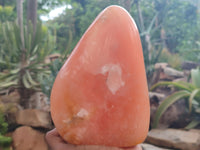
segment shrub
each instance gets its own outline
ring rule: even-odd
[[[159,86],[172,86],[178,89],[177,90],[177,91],[166,98],[160,105],[157,110],[155,115],[155,119],[153,125],[154,128],[158,126],[159,120],[162,115],[167,109],[170,106],[175,102],[181,99],[186,99],[188,102],[188,109],[191,114],[192,120],[185,128],[187,129],[195,127],[199,125],[200,123],[200,116],[199,118],[200,112],[200,72],[199,68],[197,69],[192,69],[191,71],[191,75],[192,83],[182,82],[159,82],[152,86],[151,89],[152,90],[158,87]]]
[[[167,62],[171,67],[179,70],[181,67],[182,59],[179,54],[171,54],[167,49],[163,49],[159,58],[159,62]]]
[[[0,149],[2,146],[3,150],[7,150],[12,141],[13,140],[9,137],[4,136],[4,134],[6,134],[8,129],[8,125],[5,121],[4,118],[3,113],[0,112]]]

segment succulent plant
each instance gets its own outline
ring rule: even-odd
[[[157,126],[162,115],[167,109],[170,106],[177,101],[181,99],[186,99],[188,102],[188,110],[191,115],[192,119],[192,121],[184,128],[188,129],[193,128],[199,125],[200,123],[200,116],[199,118],[200,112],[200,69],[198,68],[196,69],[192,69],[191,71],[191,75],[192,83],[184,82],[169,82],[167,81],[159,82],[152,86],[151,89],[152,90],[158,87],[159,86],[172,86],[176,88],[177,90],[177,91],[168,96],[160,105],[157,110],[155,115],[155,119],[153,125],[154,128],[157,127]]]
[[[2,27],[3,39],[4,43],[0,47],[0,54],[1,52],[0,59],[0,90],[6,89],[10,87],[15,88],[28,89],[32,89],[37,90],[40,86],[39,81],[43,76],[47,76],[50,72],[48,68],[48,64],[44,64],[45,57],[49,55],[52,51],[54,47],[54,40],[52,36],[50,36],[48,32],[42,24],[38,22],[36,31],[34,34],[30,24],[29,27],[24,26],[24,46],[23,46],[20,33],[20,29],[16,23],[6,22],[8,23],[3,24]]]

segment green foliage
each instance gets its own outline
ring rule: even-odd
[[[5,6],[9,5],[10,6],[15,6],[16,4],[16,0],[0,0],[0,5]]]
[[[39,14],[49,13],[51,10],[59,6],[61,6],[65,3],[63,2],[67,2],[69,0],[38,0],[38,6]]]
[[[74,47],[74,35],[75,37],[74,23],[73,12],[70,11],[72,10],[68,10],[66,13],[66,15],[62,15],[58,18],[55,18],[55,19],[51,21],[51,19],[47,24],[48,28],[56,35],[56,46],[57,51],[61,53],[65,53],[66,51],[70,52],[73,47],[72,48],[72,44]]]
[[[192,84],[198,88],[200,88],[200,70],[198,69],[192,69],[191,72]]]
[[[50,97],[51,90],[56,77],[59,71],[62,66],[64,61],[61,59],[57,59],[51,63],[50,68],[51,74],[48,76],[42,78],[40,82],[41,84],[42,91],[49,97]]]
[[[180,70],[181,68],[182,61],[182,57],[177,53],[175,54],[171,54],[167,49],[163,49],[159,57],[159,60],[157,61],[162,62],[166,62],[173,68]]]
[[[162,21],[160,18],[160,10],[157,10],[156,6],[155,6],[158,2],[153,0],[151,1],[140,0],[140,1],[135,2],[130,11],[131,14],[135,20],[139,30],[142,44],[144,57],[145,64],[147,77],[149,80],[152,77],[154,69],[154,64],[157,63],[160,56],[161,52],[163,48],[163,44],[160,34],[162,28],[161,23],[162,25]],[[149,85],[151,84],[149,81]]]
[[[0,112],[0,149],[2,146],[3,150],[6,150],[9,145],[11,144],[12,140],[10,137],[7,137],[3,135],[6,134],[8,129],[8,124],[5,122],[3,114]]]
[[[200,124],[200,116],[199,118],[200,112],[200,81],[199,83],[200,72],[199,68],[197,69],[192,69],[191,73],[192,83],[182,82],[159,82],[152,86],[151,89],[152,90],[158,87],[159,86],[171,86],[175,87],[178,91],[167,97],[160,105],[157,110],[155,115],[155,119],[153,125],[154,128],[158,126],[159,120],[162,115],[167,109],[170,106],[175,102],[181,99],[187,99],[188,103],[188,109],[191,114],[193,120],[192,121],[186,128],[188,129],[196,126]]]
[[[172,105],[172,104],[178,100],[187,96],[190,94],[188,91],[186,91],[182,90],[184,91],[179,91],[174,93],[169,97],[165,99],[159,107],[156,113],[155,118],[153,125],[153,127],[156,127],[159,122],[159,120],[162,115],[167,109],[168,107]]]
[[[68,4],[69,3],[72,7],[72,9],[67,8],[63,14],[53,20],[50,20],[46,23],[50,30],[51,30],[56,33],[57,51],[61,53],[65,52],[66,51],[71,52],[74,47],[77,43],[85,31],[95,18],[98,14],[104,7],[97,5],[101,3],[99,1],[94,2],[90,1],[91,2],[86,1],[82,1],[78,2],[74,1],[69,1],[65,2]]]
[[[137,25],[140,32],[142,43],[147,75],[150,80],[153,71],[153,67],[155,63],[159,61],[159,58],[164,47],[166,47],[171,53],[176,55],[176,56],[170,55],[168,60],[171,64],[171,66],[175,66],[175,68],[179,68],[182,59],[181,57],[191,60],[200,60],[199,50],[200,48],[197,41],[200,39],[199,34],[200,29],[199,22],[199,11],[197,5],[189,1],[173,0],[164,1],[162,0],[148,0],[150,1],[142,0],[137,1],[131,0],[132,1],[120,0],[113,1],[109,0],[100,0],[96,1],[84,0],[64,0],[58,3],[69,4],[73,7],[71,9],[67,8],[65,13],[51,21],[47,22],[48,25],[53,32],[56,32],[57,38],[57,50],[61,53],[66,50],[70,52],[74,47],[83,34],[98,14],[106,7],[110,5],[119,5],[126,8],[134,19]],[[128,8],[125,7],[128,2],[130,4]],[[149,42],[146,41],[149,36]],[[140,20],[142,15],[143,21]],[[178,56],[178,59],[174,58]],[[177,55],[174,53],[179,53]]]
[[[12,6],[4,6],[0,5],[0,22],[11,21],[13,21],[15,18],[15,13],[13,11],[14,7]]]
[[[34,89],[38,89],[39,85],[39,78],[46,75],[50,73],[48,69],[47,64],[44,64],[44,60],[47,55],[49,55],[53,48],[53,38],[49,35],[47,31],[43,29],[42,25],[40,23],[37,25],[37,29],[35,35],[30,25],[28,29],[26,25],[24,28],[24,48],[23,46],[20,34],[20,29],[15,23],[11,23],[7,22],[2,27],[4,40],[1,44],[0,54],[0,70],[3,70],[0,74],[0,90],[11,87],[17,88]]]
[[[174,0],[170,0],[165,7],[165,12],[162,17],[163,17],[163,28],[165,29],[166,39],[166,43],[169,50],[174,53],[178,53],[185,59],[194,61],[195,59],[196,61],[200,59],[198,52],[192,52],[195,50],[199,49],[198,45],[197,44],[197,40],[198,42],[200,37],[199,34],[200,30],[199,23],[200,23],[199,18],[199,8],[197,3],[195,4],[189,1]]]
[[[8,124],[5,122],[4,118],[3,113],[0,112],[0,134],[3,135],[7,132],[8,128]]]
[[[59,52],[67,51],[71,52],[71,51],[80,39],[89,26],[99,13],[105,8],[110,5],[123,5],[123,3],[119,0],[114,1],[110,0],[100,0],[96,1],[86,0],[65,0],[65,4],[70,4],[72,7],[72,9],[67,8],[63,14],[56,18],[47,22],[48,27],[54,32],[54,30],[56,30],[57,40],[57,48]]]

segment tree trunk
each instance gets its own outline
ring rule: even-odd
[[[141,33],[144,33],[146,30],[144,24],[144,22],[142,12],[140,8],[140,0],[139,0],[135,3],[137,4],[137,8],[138,12],[140,25],[141,29]],[[147,45],[148,57],[149,61],[151,61],[152,55],[151,56],[152,50],[151,38],[150,33],[145,33],[145,41]]]
[[[20,86],[19,90],[18,88],[21,97],[21,101],[20,102],[21,106],[25,106],[24,105],[26,102],[24,97],[24,93],[25,95],[26,93],[23,83],[22,79],[24,75],[25,71],[24,73],[24,68],[26,65],[26,52],[24,39],[24,35],[23,18],[23,0],[16,0],[17,6],[17,22],[20,29],[21,45],[21,56],[20,73],[19,71],[20,77],[19,82]]]
[[[27,24],[28,26],[30,21],[31,22],[33,26],[33,30],[34,36],[35,36],[37,21],[37,0],[28,0],[27,3]]]
[[[17,6],[17,22],[20,29],[20,34],[22,46],[23,50],[24,48],[24,37],[23,22],[23,0],[16,0]]]

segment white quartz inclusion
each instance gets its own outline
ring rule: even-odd
[[[82,118],[87,117],[89,113],[88,112],[88,111],[82,108],[80,110],[76,115],[78,117]]]
[[[111,92],[114,95],[119,89],[120,88],[125,85],[125,83],[122,79],[122,70],[119,64],[108,64],[104,66],[103,66],[101,70],[101,72],[104,76],[105,75],[108,73],[107,80],[106,79],[106,84],[108,88]]]

